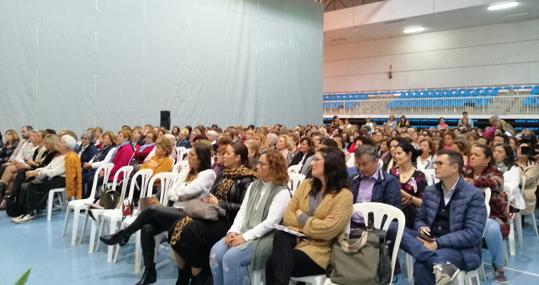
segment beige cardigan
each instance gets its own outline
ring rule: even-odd
[[[284,216],[284,225],[294,230],[303,232],[310,239],[302,240],[295,248],[302,251],[321,267],[325,269],[329,265],[331,254],[331,245],[333,241],[344,229],[347,224],[350,220],[352,212],[353,198],[351,191],[344,188],[338,193],[325,195],[316,210],[313,217],[309,217],[303,227],[299,224],[296,214],[298,208],[304,213],[309,213],[309,195],[311,188],[312,179],[306,179],[298,188],[295,192],[289,204]]]

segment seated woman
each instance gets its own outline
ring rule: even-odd
[[[419,142],[421,153],[417,160],[417,169],[421,171],[424,171],[428,169],[434,169],[435,149],[432,140],[428,139],[424,139]]]
[[[107,131],[101,135],[100,142],[101,148],[99,148],[96,154],[89,162],[84,164],[82,173],[83,193],[83,197],[87,198],[90,194],[93,184],[94,177],[98,168],[105,163],[110,163],[117,149],[117,139],[115,134],[111,131]]]
[[[285,213],[284,218],[284,225],[292,230],[300,232],[306,235],[306,239],[299,239],[294,235],[281,231],[277,231],[274,236],[272,253],[266,263],[266,281],[267,285],[280,284],[289,284],[290,277],[298,277],[312,275],[325,274],[331,255],[331,246],[333,241],[344,229],[351,217],[352,211],[352,193],[346,189],[347,177],[346,165],[343,152],[336,148],[330,147],[325,147],[316,152],[312,164],[312,179],[305,180],[294,193]]]
[[[300,143],[299,145],[297,154],[293,157],[289,165],[289,166],[296,165],[300,165],[300,170],[301,170],[311,156],[314,155],[315,150],[314,145],[314,144],[311,138],[307,137],[303,137],[300,139]]]
[[[137,145],[135,148],[135,153],[134,158],[137,164],[142,164],[155,147],[156,143],[157,137],[156,133],[151,130],[149,131],[148,131],[144,137],[144,144],[142,145]]]
[[[208,197],[203,200],[204,202],[217,205],[226,211],[225,216],[220,216],[217,221],[194,219],[187,217],[178,220],[170,237],[170,243],[175,253],[180,272],[177,284],[186,285],[191,279],[191,285],[204,284],[210,278],[209,259],[209,253],[214,244],[226,235],[234,220],[244,198],[248,187],[255,178],[255,172],[248,167],[248,150],[244,144],[238,142],[228,145],[224,158],[224,172],[217,177]]]
[[[134,150],[131,144],[132,132],[128,129],[124,128],[118,132],[117,141],[118,145],[118,149],[114,155],[111,162],[115,165],[113,167],[111,170],[109,180],[108,182],[113,182],[115,173],[122,167],[129,165],[130,161],[134,154]],[[117,179],[120,181],[123,179],[123,175],[119,175]],[[101,179],[98,181],[102,181]]]
[[[494,146],[493,156],[495,161],[495,165],[498,170],[503,173],[504,181],[504,190],[508,195],[509,199],[509,203],[515,213],[525,208],[525,203],[521,193],[520,192],[520,187],[522,175],[522,171],[515,163],[515,158],[512,150],[509,144],[499,144]]]
[[[45,132],[35,132],[30,132],[29,139],[33,147],[33,151],[32,156],[24,160],[24,162],[16,161],[6,167],[4,171],[1,176],[0,184],[7,185],[6,189],[6,193],[13,192],[13,183],[15,179],[19,174],[24,176],[27,171],[33,168],[37,168],[38,164],[44,157],[46,149],[41,146],[42,141],[44,137]]]
[[[10,129],[5,132],[4,138],[5,136],[5,140],[3,145],[0,149],[0,165],[6,163],[9,159],[14,151],[17,147],[20,139],[16,131],[12,129]]]
[[[214,245],[210,254],[210,264],[212,271],[214,285],[237,284],[250,284],[248,270],[250,264],[253,271],[264,269],[267,257],[271,254],[271,249],[273,238],[273,226],[280,223],[291,196],[287,186],[289,180],[287,171],[286,162],[281,154],[274,150],[270,150],[261,156],[257,165],[257,179],[250,185],[232,226],[228,231],[227,235]]]
[[[422,203],[423,193],[427,185],[427,181],[424,173],[418,170],[415,166],[418,154],[413,145],[406,140],[402,140],[395,149],[394,159],[396,166],[390,170],[391,174],[399,179],[401,192],[401,208],[406,218],[406,227],[413,228],[416,215],[418,209]]]
[[[78,152],[81,162],[81,167],[85,165],[84,164],[88,162],[94,157],[97,152],[97,147],[92,142],[93,138],[90,134],[86,133],[81,136],[81,143],[80,148]]]
[[[484,235],[484,239],[492,257],[492,263],[495,273],[495,278],[498,283],[506,283],[507,279],[504,274],[504,244],[502,235],[507,236],[509,232],[509,217],[507,195],[503,190],[504,180],[503,174],[495,168],[492,150],[487,145],[476,144],[472,147],[469,162],[469,167],[466,172],[465,181],[471,184],[478,188],[490,188],[491,192],[491,197],[489,202],[490,208],[490,215],[487,221]]]
[[[209,146],[202,143],[198,143],[193,146],[188,155],[189,173],[184,180],[176,182],[170,190],[169,198],[175,202],[173,207],[155,206],[151,206],[141,212],[136,218],[132,224],[115,234],[107,236],[100,237],[101,241],[109,245],[119,244],[123,246],[126,244],[130,236],[141,229],[141,243],[145,270],[141,280],[136,284],[150,284],[156,281],[156,272],[154,258],[154,253],[155,243],[154,236],[169,230],[176,220],[185,216],[184,212],[179,208],[182,204],[181,202],[191,198],[203,197],[207,195],[215,179],[215,175],[211,168],[211,151]]]
[[[147,161],[143,163],[140,167],[140,169],[150,169],[153,171],[153,175],[163,172],[168,172],[172,170],[173,164],[173,160],[169,156],[172,151],[173,145],[170,141],[165,139],[160,139],[155,145],[156,150],[154,155]]]
[[[283,156],[287,162],[289,164],[293,156],[293,152],[292,151],[293,147],[291,143],[290,144],[291,138],[287,135],[280,135],[276,144],[276,148]]]
[[[21,202],[25,213],[18,217],[11,219],[15,223],[23,223],[34,219],[36,215],[36,211],[46,207],[49,191],[56,188],[66,187],[66,155],[73,150],[77,142],[73,137],[66,135],[62,136],[61,140],[55,135],[50,135],[49,140],[53,141],[54,146],[58,153],[46,167],[40,168],[26,173],[27,178],[34,178],[33,182],[23,183],[19,196]],[[71,163],[76,163],[80,164],[80,161],[68,160],[68,168],[76,167]]]
[[[517,153],[518,157],[517,164],[522,171],[522,177],[526,180],[523,189],[523,197],[525,202],[526,208],[521,212],[523,216],[524,215],[534,214],[536,207],[536,192],[538,187],[539,179],[539,165],[534,162],[533,158],[535,153],[534,146],[531,142],[527,141],[522,141],[517,149]]]

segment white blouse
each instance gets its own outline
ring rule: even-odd
[[[276,194],[270,206],[268,214],[265,220],[253,228],[248,230],[244,233],[241,232],[245,217],[250,213],[246,213],[251,188],[253,184],[252,182],[245,195],[245,197],[242,203],[232,226],[228,232],[233,232],[242,234],[245,241],[253,240],[262,237],[272,230],[275,224],[279,224],[282,219],[289,202],[291,198],[289,190],[287,188],[283,188],[280,192]],[[265,191],[271,191],[271,183],[264,183],[260,191],[264,192],[259,196],[262,198]],[[258,200],[256,208],[259,210],[264,210],[258,206],[260,206],[261,200]]]
[[[190,182],[186,182],[185,179],[178,179],[171,188],[168,192],[169,199],[175,202],[174,203],[173,207],[177,208],[181,208],[185,205],[185,201],[196,198],[200,198],[206,196],[209,192],[214,183],[216,176],[215,172],[211,169],[207,169],[198,173],[196,178]]]

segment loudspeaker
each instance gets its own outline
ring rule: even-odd
[[[168,130],[170,130],[171,126],[170,113],[170,111],[160,111],[160,127],[162,127]]]

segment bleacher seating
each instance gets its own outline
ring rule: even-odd
[[[523,102],[524,105],[527,106],[539,106],[539,86],[535,86],[531,89],[530,94]]]
[[[506,85],[504,86],[496,86],[453,88],[425,89],[411,90],[366,91],[354,93],[326,93],[323,97],[323,108],[333,114],[337,110],[342,110],[346,113],[355,110],[365,114],[365,110],[380,109],[399,109],[403,112],[411,111],[415,112],[419,110],[427,113],[441,109],[453,108],[453,111],[461,110],[465,108],[477,108],[483,112],[499,111],[488,109],[495,105],[498,109],[505,103],[492,104],[500,93],[506,95],[520,95],[518,101],[508,101],[507,96],[502,99],[510,105],[521,106],[526,114],[535,111],[528,107],[539,107],[539,85]],[[376,105],[375,101],[380,101]]]

